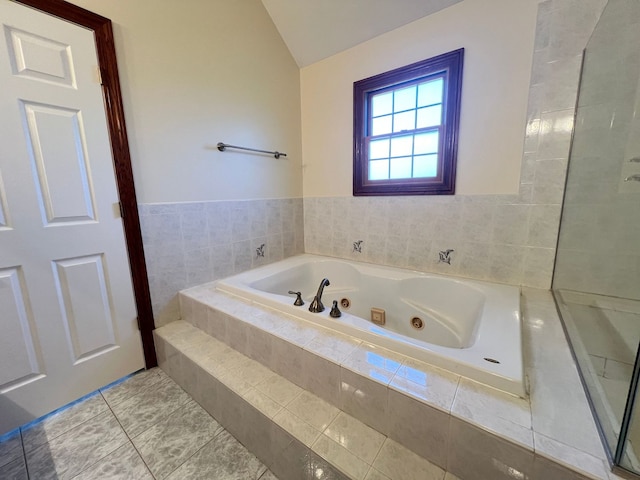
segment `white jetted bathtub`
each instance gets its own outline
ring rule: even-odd
[[[518,287],[462,279],[305,254],[252,270],[217,282],[218,289],[353,336],[374,344],[417,359],[521,397],[527,396],[524,384],[521,334],[520,293]],[[308,310],[324,277],[331,283],[323,289],[322,301],[326,310],[315,314]],[[384,326],[372,323],[372,309],[383,310],[386,322]],[[341,317],[332,319],[329,314],[334,300],[338,301]],[[301,291],[305,306],[294,306],[295,296],[288,291]]]

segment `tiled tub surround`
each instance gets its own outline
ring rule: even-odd
[[[315,255],[304,254],[217,281],[216,288],[251,301],[255,301],[311,322],[364,340],[392,351],[418,359],[521,397],[526,397],[521,344],[520,291],[517,287],[454,278]],[[308,306],[314,299],[319,279],[328,278],[331,283],[323,289],[324,312],[311,313]],[[340,303],[346,298],[350,303],[336,320],[330,316],[332,300]],[[383,327],[370,322],[372,307],[382,309],[387,317]],[[296,307],[288,293],[293,288],[302,292],[307,307]],[[409,321],[418,317],[424,322],[421,330],[413,329]]]
[[[148,204],[138,205],[156,327],[179,318],[177,293],[182,289],[218,279],[297,254],[304,252],[303,215],[303,204],[300,198]]]
[[[249,358],[243,366],[227,371],[221,356],[205,347],[196,354],[210,358],[209,369],[226,371],[223,380],[243,384],[261,381],[273,371],[431,462],[464,480],[491,478],[618,479],[609,468],[549,291],[523,289],[525,363],[531,386],[530,400],[520,399],[422,363],[367,344],[359,340],[214,291],[209,284],[181,292],[182,318]],[[187,336],[176,334],[170,343],[195,355],[198,348]],[[197,384],[199,378],[190,364],[178,372],[168,372]],[[332,461],[340,449],[320,455]],[[184,321],[170,328],[184,328]],[[445,472],[440,472],[433,478],[442,478]]]
[[[531,199],[516,195],[413,197],[346,197],[304,198],[305,226],[305,252],[398,267],[512,284],[548,288],[551,278],[562,194],[561,189],[555,204],[533,205]],[[440,260],[440,251],[452,250],[449,263]],[[359,253],[352,244],[361,240]]]
[[[463,195],[428,197],[305,197],[305,252],[426,271],[540,288],[550,288],[559,223],[580,73],[582,53],[606,4],[607,0],[550,0],[539,3],[524,143],[523,156],[512,161],[522,163],[518,193],[513,195]],[[439,261],[439,252],[452,249],[450,264]],[[354,252],[354,243],[359,241],[361,252]]]

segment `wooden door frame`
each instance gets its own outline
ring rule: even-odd
[[[124,112],[117,65],[113,32],[111,20],[63,0],[11,0],[92,30],[95,38],[100,71],[102,78],[102,90],[117,184],[122,211],[122,217],[138,317],[138,324],[141,335],[146,367],[151,368],[158,365],[152,332],[155,328],[138,211]]]

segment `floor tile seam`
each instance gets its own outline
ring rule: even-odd
[[[200,406],[190,395],[190,401],[182,405],[174,410],[166,414],[155,423],[151,425],[143,431],[129,439],[135,444],[134,439],[136,439],[158,425],[160,422],[168,420],[169,418],[178,413],[181,409],[185,408],[192,402],[197,405]],[[145,444],[149,442],[148,441],[143,443]],[[126,430],[125,433],[126,435]]]
[[[55,436],[51,438],[47,438],[44,442],[36,444],[27,450],[27,445],[25,445],[25,441],[23,433],[31,428],[25,430],[23,426],[19,427],[22,439],[23,451],[27,454],[37,449],[46,444],[48,444],[66,434],[70,431],[103,414],[110,410],[109,406],[99,390],[97,390],[85,396],[85,401],[98,395],[102,398],[106,408],[97,412],[93,415],[59,433]],[[66,410],[64,406],[57,410],[63,412]],[[75,401],[74,404],[80,404]],[[50,414],[45,415],[47,418]]]
[[[163,382],[167,382],[172,379],[168,378],[163,378],[159,381],[148,387],[139,392],[137,392],[126,400],[110,406],[104,397],[103,398],[113,413],[117,416],[115,412],[114,408],[144,393],[154,387]],[[129,410],[136,405],[131,405],[133,406],[128,407],[122,411],[122,413]],[[166,339],[165,337],[165,341],[169,341]],[[175,346],[173,347],[177,350]]]
[[[72,480],[76,478],[99,463],[107,457],[115,452],[115,451],[124,446],[128,443],[132,445],[131,440],[127,437],[125,441],[115,447],[115,448],[104,455],[91,464],[86,466],[83,470],[77,472],[71,477],[69,477],[69,480]],[[126,437],[126,431],[125,434]]]
[[[195,401],[184,389],[174,382],[178,388],[180,388],[186,395],[185,401],[176,406],[175,408],[165,413],[163,417],[161,417],[142,431],[132,436],[128,433],[120,421],[117,414],[111,410],[116,419],[125,432],[126,435],[133,440],[146,431],[150,428],[154,427],[158,423],[168,416],[172,415],[174,413],[179,409],[186,405],[191,400]],[[123,413],[127,411],[131,410],[136,407],[134,405],[130,408],[126,409]],[[168,379],[171,380],[173,383],[173,379]]]
[[[124,433],[128,441],[135,451],[136,453],[142,461],[150,475],[155,479],[156,478],[153,474],[149,466],[144,458],[134,443],[133,440],[125,429],[120,420],[115,413],[111,408],[111,405],[109,407],[117,422],[120,427]]]
[[[21,427],[18,427],[10,432],[6,432],[8,437],[9,433],[13,433],[12,439],[13,437],[14,439],[16,434],[13,432],[17,432],[17,435],[20,435],[20,444],[17,446],[6,452],[7,455],[9,452],[17,452],[18,449],[22,449],[23,453],[24,451],[24,446],[22,436]],[[14,461],[19,457],[19,453],[16,457],[4,463],[0,464],[0,468]],[[12,458],[8,455],[7,456],[8,458]],[[2,443],[0,443],[1,447]],[[14,454],[16,453],[11,453]]]
[[[105,453],[105,454],[89,465],[87,465],[84,469],[80,471],[75,473],[72,477],[66,477],[70,479],[76,478],[76,477],[95,465],[114,452],[123,446],[128,442],[130,442],[129,438],[126,436],[126,432],[122,431],[125,436],[125,440],[121,443],[115,445],[113,449]],[[34,476],[37,472],[38,473],[43,470],[38,470],[40,471],[34,472]]]
[[[31,476],[29,472],[29,467],[27,461],[26,452],[24,444],[24,438],[22,434],[22,426],[21,428],[20,426],[19,431],[21,442],[22,453],[25,469],[25,471],[27,476],[27,480],[30,480]]]
[[[57,440],[61,437],[78,428],[86,423],[94,420],[101,415],[109,413],[117,420],[117,417],[115,416],[107,404],[107,409],[104,410],[89,418],[88,418],[81,422],[66,430],[62,433],[53,438],[49,439],[45,442],[39,444],[27,451],[26,448],[23,448],[25,456],[25,462],[28,454],[46,445],[49,445],[53,442]],[[120,425],[118,421],[119,427]]]
[[[385,440],[382,443],[376,455],[373,459],[371,463],[371,468],[374,468],[374,466],[376,462],[380,456],[383,448],[386,443],[390,440],[392,440],[387,436],[385,436]],[[422,458],[424,457],[419,457]]]
[[[145,464],[152,475],[156,480],[160,480],[168,478],[183,465],[190,460],[199,452],[215,439],[224,429],[216,434],[212,435],[212,437],[205,442],[198,448],[189,456],[182,462],[169,472],[162,477],[155,476],[145,461]],[[144,462],[144,459],[139,451],[138,453]],[[134,446],[135,449],[135,443]]]
[[[142,431],[131,437],[132,441],[139,436],[151,428],[155,427],[159,423],[166,418],[174,414],[175,412],[189,403],[189,401],[195,401],[186,391],[187,395],[187,401],[176,406],[176,408],[164,413],[164,415],[151,424],[146,428]],[[182,389],[179,385],[177,386]],[[127,433],[125,429],[125,434]]]

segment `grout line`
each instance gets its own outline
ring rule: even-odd
[[[127,432],[124,428],[120,420],[106,400],[100,390],[100,393],[107,404],[109,409],[121,428],[126,437],[130,444],[134,449],[142,461],[150,475],[155,479],[156,478],[153,474],[149,466],[142,455],[133,442],[131,438]]]
[[[199,452],[225,430],[222,426],[216,419],[203,409],[220,427],[210,440],[206,442],[183,462],[176,466],[175,469],[168,473],[165,477],[167,477],[177,470]],[[153,478],[159,480],[153,473],[148,463],[135,444],[120,422],[116,414],[112,411],[114,416],[118,422],[130,443],[138,455]],[[168,417],[191,402],[193,402],[197,405],[203,408],[186,390],[185,392],[189,397],[189,401],[181,405],[175,410],[167,414],[164,418]],[[134,438],[141,435],[159,423],[162,419],[160,420],[135,436]],[[184,391],[172,378],[167,375],[167,379],[174,383]]]
[[[24,440],[22,433],[22,427],[19,428],[20,440],[24,462],[26,474],[27,474],[27,480],[30,480],[31,477],[29,471],[29,466],[27,462],[26,449],[25,451]]]

